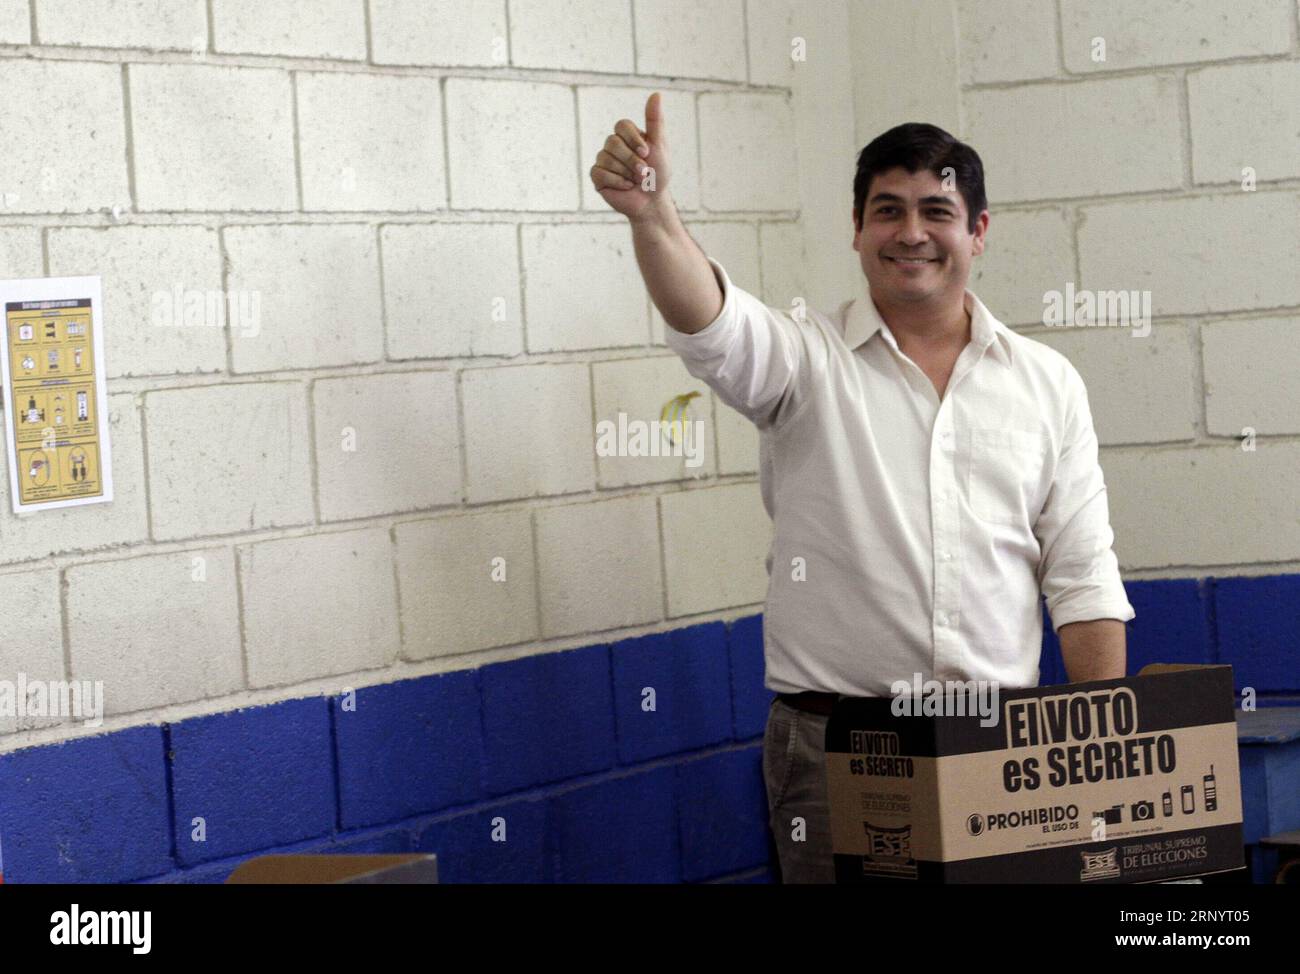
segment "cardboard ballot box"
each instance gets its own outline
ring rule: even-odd
[[[832,837],[837,883],[886,881],[1104,883],[1151,882],[1237,869],[1243,867],[1242,809],[1231,667],[1152,664],[1131,678],[1000,692],[995,716],[925,716],[936,709],[916,706],[911,716],[895,716],[894,698],[841,698],[827,723],[826,749]]]

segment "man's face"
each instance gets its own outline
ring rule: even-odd
[[[860,225],[854,213],[855,231],[853,243],[874,299],[883,305],[921,304],[959,299],[965,290],[973,257],[983,252],[988,219],[987,210],[980,214],[973,234],[968,229],[967,208],[957,187],[945,190],[941,178],[926,170],[909,173],[900,166],[875,175],[868,190]]]

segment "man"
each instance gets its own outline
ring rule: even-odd
[[[760,489],[774,528],[764,622],[766,685],[778,694],[769,711],[762,761],[783,881],[834,882],[823,753],[826,720],[837,696],[887,696],[895,680],[986,680],[1006,689],[1037,686],[1041,638],[1040,591],[1045,597],[1071,682],[1123,677],[1126,663],[1125,621],[1135,617],[1120,580],[1086,390],[1076,370],[1060,353],[1005,328],[966,287],[973,258],[983,252],[989,222],[981,162],[975,151],[934,126],[908,123],[885,132],[861,151],[854,183],[853,240],[870,293],[842,304],[832,317],[813,310],[795,316],[770,307],[736,285],[686,234],[668,192],[671,174],[662,106],[657,92],[646,103],[646,130],[620,119],[589,174],[607,204],[630,219],[638,263],[653,300],[672,329],[666,339],[692,372],[760,429]]]

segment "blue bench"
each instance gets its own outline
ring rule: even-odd
[[[1300,707],[1267,707],[1252,711],[1236,712],[1242,786],[1243,836],[1252,880],[1257,883],[1272,883],[1279,864],[1279,848],[1277,844],[1261,845],[1261,840],[1300,828]]]

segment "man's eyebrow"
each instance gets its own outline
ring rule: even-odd
[[[948,196],[928,196],[920,199],[918,203],[929,205],[940,204],[956,207],[956,202]],[[904,202],[903,198],[895,194],[884,192],[880,192],[871,197],[869,204],[873,205],[878,202]]]

